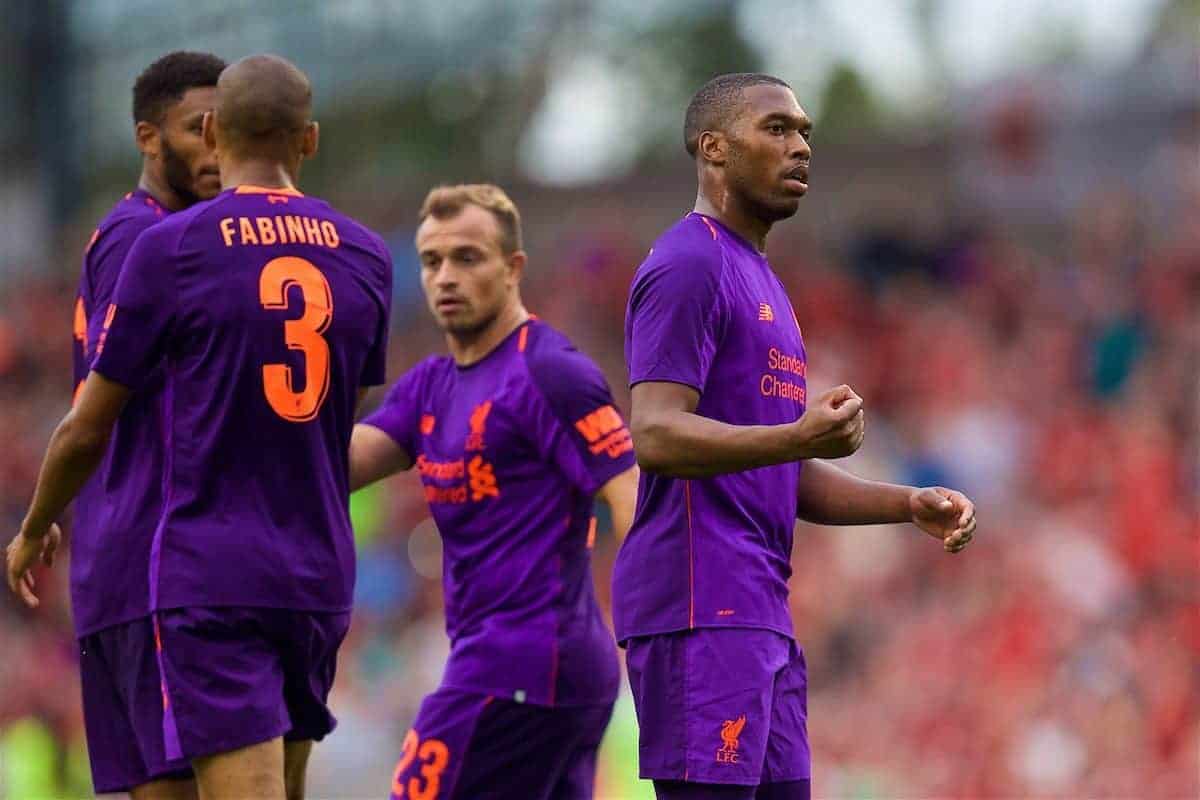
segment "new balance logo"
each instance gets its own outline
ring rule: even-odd
[[[760,303],[759,306],[758,321],[773,322],[775,318],[773,310],[769,304],[765,303]]]
[[[741,715],[735,720],[726,720],[723,725],[720,734],[723,744],[716,752],[716,762],[721,763],[734,764],[738,763],[739,737],[746,723],[746,715]]]

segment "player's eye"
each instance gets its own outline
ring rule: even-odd
[[[768,131],[774,135],[783,135],[785,131],[784,126],[779,123],[774,123],[768,126]]]

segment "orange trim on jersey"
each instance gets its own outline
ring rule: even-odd
[[[305,196],[295,188],[272,188],[246,184],[236,186],[235,194],[262,194],[281,195],[299,197]]]
[[[594,548],[594,544],[597,530],[597,518],[593,515],[589,521],[586,543],[586,549],[590,550]]]
[[[519,335],[518,346],[519,352],[524,352],[526,348],[529,328],[527,324],[522,327]]]
[[[698,215],[699,217],[709,229],[715,242],[718,239],[718,234],[716,229],[708,218],[702,215]]]
[[[689,628],[694,628],[694,575],[693,536],[692,513],[690,495],[690,481],[685,481],[685,501],[688,525],[689,584]]]

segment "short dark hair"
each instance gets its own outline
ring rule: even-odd
[[[430,216],[440,220],[455,218],[468,205],[475,205],[491,213],[498,223],[501,232],[500,243],[502,252],[507,255],[522,249],[522,238],[520,214],[515,204],[501,188],[493,184],[462,184],[450,186],[438,186],[431,190],[425,199],[419,213],[419,221],[423,222]]]
[[[770,75],[759,73],[729,73],[716,76],[701,87],[693,96],[687,108],[684,125],[684,141],[687,152],[694,157],[698,150],[699,138],[705,130],[725,130],[736,116],[740,103],[742,90],[757,85],[776,85],[791,88],[785,81]]]
[[[199,87],[215,87],[221,72],[225,69],[226,63],[221,58],[208,53],[185,51],[176,51],[159,58],[141,73],[134,84],[132,109],[135,122],[161,123],[168,107],[181,99],[187,90]]]

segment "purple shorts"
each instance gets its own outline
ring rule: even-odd
[[[807,734],[806,669],[802,651],[792,639],[768,630],[736,628],[707,628],[631,639],[627,640],[627,667],[640,727],[639,756],[641,777],[650,779],[753,786],[809,780],[811,775],[811,758]]]
[[[350,612],[325,613],[250,607],[191,607],[156,612],[154,616],[159,640],[158,658],[162,681],[161,705],[165,707],[159,732],[168,758],[194,758],[225,752],[280,737],[290,740],[320,740],[335,728],[336,721],[325,704],[335,676],[337,651],[349,628]]]
[[[597,753],[612,712],[612,704],[574,707],[545,707],[443,687],[424,699],[413,726],[406,735],[391,786],[392,800],[427,798],[441,800],[488,798],[492,800],[587,800],[593,796]]]
[[[124,792],[156,779],[185,779],[193,776],[189,763],[182,759],[170,761],[166,758],[163,736],[163,709],[160,674],[155,649],[153,626],[149,616],[83,636],[79,641],[82,699],[88,748],[94,788],[97,793]]]

